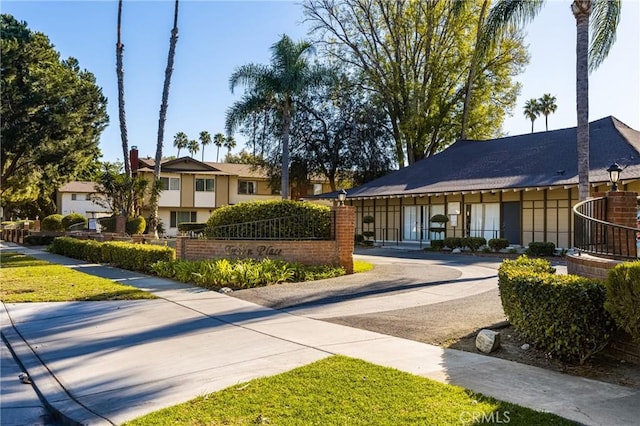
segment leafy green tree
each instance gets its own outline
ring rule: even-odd
[[[158,224],[158,200],[161,186],[160,179],[161,166],[164,136],[164,130],[168,105],[168,99],[170,84],[175,56],[175,52],[178,36],[178,28],[177,24],[178,20],[179,0],[175,0],[173,27],[171,33],[167,65],[165,72],[165,76],[159,118],[158,134],[154,170],[154,177],[155,181],[152,192],[151,201],[152,218],[149,227],[153,231],[155,236],[158,236],[157,230]]]
[[[541,112],[540,105],[537,99],[533,98],[527,101],[526,101],[524,106],[523,113],[531,122],[531,133],[535,132],[534,131],[534,123],[536,119],[537,119]]]
[[[305,41],[295,42],[284,34],[281,39],[271,47],[272,55],[271,64],[267,66],[259,64],[249,64],[241,66],[235,70],[230,79],[230,87],[232,91],[239,85],[244,85],[247,89],[242,99],[234,104],[227,112],[226,123],[227,132],[230,136],[251,114],[266,108],[277,111],[281,122],[282,161],[281,194],[283,199],[289,199],[289,137],[291,129],[291,119],[297,97],[305,92],[308,88],[320,84],[327,73],[325,69],[310,66],[307,57],[311,50],[311,44]]]
[[[173,143],[174,147],[178,149],[177,156],[179,159],[180,155],[180,150],[188,148],[189,144],[189,140],[187,135],[183,132],[179,132],[174,136],[174,140]]]
[[[123,57],[124,45],[121,41],[121,28],[122,8],[123,0],[119,0],[118,4],[117,23],[116,63],[116,68],[118,87],[118,106],[121,138],[123,153],[123,160],[125,173],[129,176],[131,176],[131,170],[129,154],[128,141],[125,107],[124,82]]]
[[[216,162],[219,162],[219,151],[222,146],[224,146],[225,142],[225,137],[222,133],[218,133],[214,135],[213,142],[216,147],[217,147]]]
[[[73,58],[62,60],[47,37],[42,33],[30,31],[25,22],[19,22],[12,15],[2,14],[0,18],[1,50],[1,97],[0,110],[2,142],[0,146],[0,202],[4,209],[4,214],[28,215],[44,217],[56,211],[54,191],[68,181],[90,178],[100,155],[99,137],[108,122],[106,99],[97,85],[93,74],[80,68],[78,61]]]
[[[576,95],[579,196],[580,201],[586,200],[589,196],[589,114],[588,85],[589,71],[595,70],[606,58],[614,42],[622,5],[620,0],[574,0],[571,4],[571,10],[576,20]],[[498,0],[492,8],[488,18],[488,38],[492,39],[500,33],[506,24],[522,25],[532,20],[542,8],[544,2],[540,0],[532,1],[506,0]],[[593,34],[589,44],[589,32]]]
[[[439,152],[460,136],[463,114],[466,110],[465,124],[469,138],[499,137],[505,115],[515,104],[519,85],[514,79],[528,60],[520,32],[506,31],[500,35],[500,42],[488,46],[482,55],[478,54],[478,34],[485,26],[481,2],[455,2],[448,0],[419,1],[355,0],[305,0],[304,5],[305,13],[314,33],[319,35],[318,42],[335,62],[348,67],[357,74],[362,86],[375,95],[376,101],[386,109],[393,138],[398,166],[404,167],[405,161],[411,164],[422,158]]]
[[[189,140],[187,147],[187,149],[193,158],[194,155],[195,156],[200,149],[199,143],[197,140],[193,139],[194,140]]]
[[[139,176],[129,176],[123,172],[123,168],[122,163],[117,163],[103,162],[99,179],[96,186],[96,193],[103,196],[94,198],[95,203],[110,210],[115,215],[122,215],[131,217],[140,215],[143,205],[143,201],[148,190],[150,190],[150,181]]]
[[[545,117],[545,123],[546,131],[548,131],[548,116],[553,113],[557,110],[556,97],[549,94],[545,94],[538,100],[540,113],[542,113]]]
[[[206,146],[211,144],[212,143],[212,139],[210,133],[207,131],[201,131],[199,135],[199,138],[200,144],[202,148],[202,160],[204,163],[204,154],[205,148]]]

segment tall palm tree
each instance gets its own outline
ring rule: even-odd
[[[234,138],[234,137],[229,135],[225,138],[224,147],[228,149],[227,157],[229,157],[231,153],[231,149],[235,148],[236,146],[236,142]]]
[[[545,117],[545,123],[546,131],[548,131],[548,115],[555,112],[557,110],[556,97],[549,94],[544,94],[538,101],[539,106],[539,110]]]
[[[199,135],[200,144],[202,148],[202,162],[204,162],[204,156],[205,146],[206,146],[212,143],[212,139],[211,136],[208,131],[201,131]]]
[[[125,108],[124,83],[123,56],[124,46],[121,41],[121,24],[122,6],[123,0],[119,0],[118,6],[117,23],[116,63],[117,80],[118,90],[118,104],[120,128],[125,173],[128,177],[132,176],[131,166],[129,157],[128,138],[126,121]]]
[[[200,149],[199,143],[197,140],[193,139],[188,141],[187,149],[191,155],[191,157],[195,156]]]
[[[183,149],[188,148],[189,144],[189,140],[187,135],[183,132],[178,132],[174,137],[173,146],[178,149],[177,156],[179,159],[180,155],[180,150]]]
[[[175,49],[178,37],[178,26],[177,28],[179,0],[175,0],[173,27],[171,33],[168,57],[167,66],[165,70],[165,76],[163,88],[162,99],[160,109],[156,151],[154,169],[154,177],[155,181],[153,195],[151,198],[151,205],[153,212],[150,228],[154,233],[157,239],[158,211],[158,200],[159,196],[161,164],[163,147],[164,134],[164,130],[168,105],[168,98],[175,54]]]
[[[216,147],[217,147],[216,162],[219,162],[219,151],[222,146],[224,146],[225,142],[225,137],[222,133],[218,133],[214,135],[213,142]]]
[[[531,120],[531,133],[535,132],[534,131],[534,123],[537,118],[540,114],[540,105],[537,99],[532,98],[526,102],[524,107],[523,112],[526,117]]]
[[[586,200],[589,196],[589,129],[588,74],[599,66],[607,56],[615,40],[615,34],[620,18],[621,0],[573,0],[571,10],[576,20],[576,82],[577,138],[579,193],[579,201]],[[495,38],[504,27],[504,23],[519,24],[524,24],[533,19],[545,2],[541,0],[498,0],[490,12],[487,24],[493,34],[490,38]],[[589,35],[590,29],[593,35],[589,45]]]
[[[281,119],[282,159],[281,182],[281,194],[283,199],[289,199],[289,139],[292,115],[297,97],[311,87],[319,86],[328,72],[320,67],[311,67],[306,57],[311,51],[311,44],[305,41],[295,42],[284,34],[281,39],[271,47],[272,55],[270,66],[259,64],[247,64],[236,69],[230,78],[230,87],[232,92],[240,84],[247,88],[242,100],[238,101],[227,111],[226,122],[227,132],[230,136],[238,126],[254,112],[260,111],[266,108],[277,112]]]

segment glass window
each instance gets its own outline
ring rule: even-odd
[[[241,194],[256,194],[257,190],[256,192],[257,187],[256,182],[239,180],[238,183],[238,193]]]
[[[323,186],[321,183],[317,183],[313,185],[313,194],[316,195],[322,194],[323,190]]]
[[[214,190],[214,179],[212,178],[196,178],[195,183],[196,183],[195,188],[196,191],[201,192],[213,192]]]
[[[176,228],[180,223],[189,222],[197,222],[197,211],[170,211],[170,228]]]
[[[160,179],[162,183],[162,189],[165,190],[172,190],[170,191],[176,190],[176,191],[180,190],[180,180],[179,178],[175,178],[161,177]]]

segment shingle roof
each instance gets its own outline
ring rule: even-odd
[[[68,193],[92,193],[96,192],[95,182],[80,181],[73,181],[69,182],[58,189],[59,192]]]
[[[576,127],[508,137],[485,141],[460,140],[442,152],[358,187],[348,190],[348,198],[447,193],[469,191],[534,188],[558,186],[573,186],[578,185]],[[606,170],[614,161],[624,169],[620,178],[627,181],[640,178],[640,132],[636,131],[613,117],[607,117],[590,123],[590,182],[608,182],[608,174]]]

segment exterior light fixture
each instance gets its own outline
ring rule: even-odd
[[[617,163],[613,163],[607,170],[609,174],[609,178],[611,183],[612,183],[612,191],[616,191],[618,190],[617,183],[619,180],[622,170],[620,167]]]
[[[339,191],[338,196],[338,201],[340,206],[344,206],[344,202],[345,202],[347,196],[347,192],[343,189]]]

